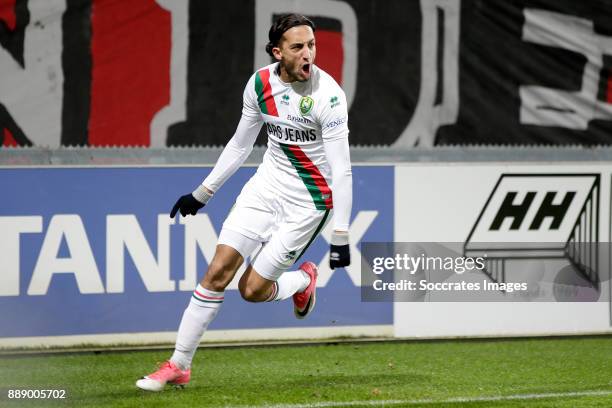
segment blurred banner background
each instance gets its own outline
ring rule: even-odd
[[[296,10],[311,16],[317,25],[317,64],[334,76],[346,91],[350,105],[351,144],[356,145],[430,146],[450,144],[609,144],[612,140],[612,3],[606,0],[409,0],[286,1],[282,0],[204,1],[172,0],[0,0],[0,145],[32,145],[54,147],[70,145],[125,146],[223,145],[232,135],[238,120],[244,83],[253,71],[271,61],[264,50],[269,26],[275,15]]]

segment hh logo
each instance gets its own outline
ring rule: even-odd
[[[511,218],[512,222],[510,226],[510,230],[519,230],[538,192],[536,191],[528,191],[525,195],[524,200],[519,204],[514,204],[518,193],[515,191],[508,191],[489,229],[490,230],[499,230],[503,222],[506,218]],[[532,221],[529,225],[529,230],[539,230],[542,226],[543,221],[545,217],[551,217],[550,229],[558,229],[564,218],[570,205],[574,199],[576,192],[572,191],[566,191],[561,204],[552,204],[557,194],[557,191],[547,191]]]
[[[567,259],[593,282],[596,282],[596,266],[598,258],[600,174],[502,174],[479,215],[464,245],[464,251],[467,256],[486,256],[489,261],[488,272],[494,280],[505,280],[504,263],[509,259]]]

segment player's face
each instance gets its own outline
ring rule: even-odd
[[[273,51],[275,58],[280,61],[281,69],[281,79],[286,82],[302,81],[307,81],[310,77],[316,53],[315,39],[314,34],[310,26],[306,25],[300,25],[292,28],[284,32],[278,47],[274,47]]]

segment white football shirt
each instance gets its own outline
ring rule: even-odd
[[[242,117],[236,133],[224,151],[216,166],[202,184],[214,192],[235,170],[229,158],[235,156],[244,162],[262,125],[268,136],[268,147],[255,176],[259,188],[271,189],[288,201],[299,206],[324,210],[333,208],[334,200],[331,187],[332,181],[331,169],[323,143],[344,139],[348,157],[348,115],[345,93],[331,76],[313,64],[309,81],[286,83],[282,81],[278,73],[279,63],[274,63],[255,72],[250,78],[244,90]],[[346,219],[350,214],[351,198],[347,197],[347,204]],[[349,224],[347,219],[340,224],[345,229]],[[347,166],[350,173],[350,160]],[[345,160],[344,156],[336,160]]]

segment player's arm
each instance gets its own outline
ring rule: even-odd
[[[243,97],[243,108],[241,118],[235,133],[223,150],[212,171],[198,187],[191,193],[180,197],[170,213],[170,217],[174,217],[178,210],[184,217],[188,214],[195,215],[210,199],[213,195],[236,171],[244,162],[251,152],[256,139],[263,123],[255,102],[254,89],[251,79],[247,84]]]
[[[349,225],[352,206],[352,174],[348,136],[348,116],[344,94],[340,93],[337,97],[339,102],[324,107],[322,118],[322,128],[323,140],[326,157],[332,173],[332,190],[334,207],[333,230],[330,248],[330,268],[349,266],[350,262],[349,237]]]

